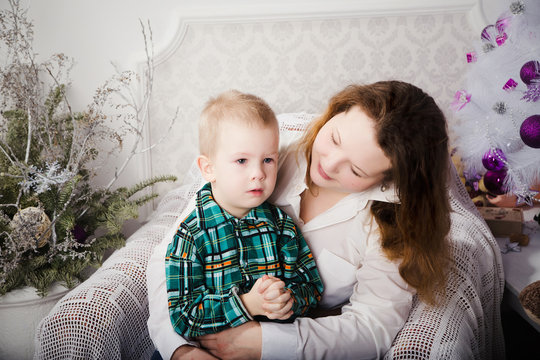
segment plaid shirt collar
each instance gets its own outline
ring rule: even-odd
[[[196,204],[196,210],[198,214],[199,226],[202,229],[212,228],[227,222],[236,223],[240,221],[253,225],[264,223],[276,228],[275,220],[272,215],[271,205],[265,201],[259,206],[250,210],[242,219],[238,219],[219,206],[213,197],[210,183],[206,183],[197,193]]]

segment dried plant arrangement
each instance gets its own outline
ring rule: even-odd
[[[50,285],[57,280],[71,287],[83,279],[83,270],[90,266],[100,266],[104,250],[122,247],[125,243],[122,227],[126,220],[137,218],[139,207],[158,196],[149,189],[157,182],[177,180],[174,176],[155,177],[129,187],[114,188],[116,181],[134,156],[150,150],[157,143],[144,147],[142,135],[148,113],[148,106],[153,84],[153,52],[150,26],[141,24],[147,59],[143,77],[139,78],[135,72],[121,72],[116,69],[116,74],[97,90],[91,102],[84,111],[73,111],[68,98],[69,74],[74,60],[62,54],[56,54],[44,61],[38,61],[32,46],[33,28],[18,0],[9,0],[9,7],[0,12],[0,52],[7,61],[0,65],[0,296],[23,285],[35,287],[39,295],[45,296]],[[100,169],[110,165],[111,158],[119,155],[128,134],[132,140],[127,155],[105,187],[97,187],[92,183]],[[112,122],[123,126],[113,128]],[[177,115],[171,118],[171,128]],[[135,86],[134,80],[138,80],[139,88]]]

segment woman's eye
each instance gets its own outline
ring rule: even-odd
[[[265,158],[263,161],[263,162],[268,164],[273,162],[275,160],[272,158]]]
[[[245,159],[239,159],[235,161],[239,164],[245,164],[247,160]]]
[[[331,139],[334,145],[338,145],[338,143],[335,138],[334,134],[332,132],[331,137]]]
[[[358,173],[352,168],[351,169],[352,172],[355,176],[360,177],[362,176]]]

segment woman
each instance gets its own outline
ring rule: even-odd
[[[326,310],[341,309],[341,314],[298,319],[292,324],[253,322],[198,339],[205,350],[188,346],[169,332],[170,324],[166,323],[166,304],[150,299],[149,332],[163,358],[212,358],[210,354],[227,358],[322,358],[357,359],[382,357],[407,318],[415,292],[427,303],[437,303],[437,294],[443,294],[449,253],[446,238],[450,226],[449,207],[446,188],[449,160],[445,118],[433,99],[415,86],[396,80],[361,86],[349,86],[332,98],[326,112],[310,126],[297,146],[292,146],[283,154],[276,189],[271,200],[289,214],[301,229],[314,255],[325,289],[320,306]],[[150,261],[149,268],[149,294],[160,292],[159,283],[162,262]]]

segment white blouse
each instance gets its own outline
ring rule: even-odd
[[[371,359],[384,356],[395,336],[406,320],[412,305],[412,298],[415,292],[399,275],[398,262],[390,262],[382,252],[377,224],[371,217],[370,207],[373,200],[396,202],[397,198],[393,186],[382,192],[378,186],[363,192],[348,195],[331,208],[304,224],[300,217],[300,195],[306,188],[305,182],[306,164],[302,156],[296,161],[294,152],[287,152],[283,160],[276,189],[270,200],[287,212],[299,226],[314,255],[324,286],[321,306],[331,308],[345,304],[340,315],[315,319],[299,318],[293,324],[261,323],[263,335],[263,359],[319,359],[323,358],[340,359]]]
[[[415,292],[400,276],[398,270],[399,263],[390,261],[382,254],[376,222],[371,220],[370,207],[372,200],[394,202],[398,200],[392,187],[383,192],[377,187],[361,192],[348,195],[331,208],[304,224],[300,217],[300,195],[306,188],[305,179],[306,163],[300,155],[298,163],[294,152],[279,153],[281,165],[275,191],[270,200],[289,214],[300,228],[314,255],[320,275],[325,286],[320,305],[329,309],[343,305],[342,314],[315,319],[299,318],[292,324],[261,322],[263,340],[262,359],[269,359],[371,359],[383,356],[390,346],[395,336],[406,320],[412,305],[412,298]],[[155,250],[148,264],[147,277],[150,314],[148,325],[151,338],[164,359],[169,359],[176,348],[188,342],[174,331],[169,319],[165,281],[164,254],[176,228],[176,223],[170,237],[165,237]],[[185,213],[194,207],[190,204]]]

